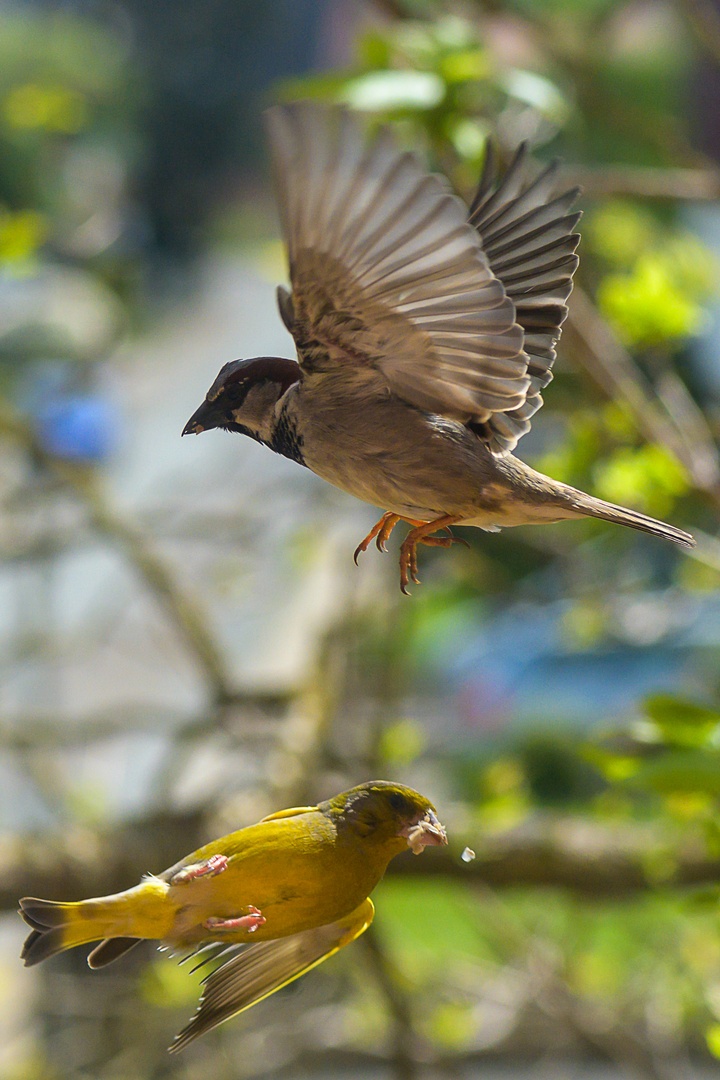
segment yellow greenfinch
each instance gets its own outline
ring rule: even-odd
[[[198,1010],[169,1049],[179,1050],[196,1037],[289,983],[362,934],[373,920],[374,908],[369,896],[393,857],[409,846],[418,854],[424,846],[448,843],[431,802],[409,787],[384,781],[370,781],[315,806],[286,809],[202,847],[158,876],[148,875],[136,886],[118,894],[68,904],[25,897],[20,902],[21,914],[32,929],[20,954],[28,966],[73,946],[100,941],[87,959],[93,969],[109,963],[142,939],[158,939],[172,947],[200,951],[203,944],[244,945],[206,978]]]

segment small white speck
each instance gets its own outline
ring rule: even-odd
[[[461,855],[462,862],[468,863],[474,860],[476,856],[474,851],[468,847],[465,847]]]

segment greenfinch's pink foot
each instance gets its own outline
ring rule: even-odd
[[[204,861],[186,866],[172,877],[170,884],[173,885],[183,884],[202,877],[209,876],[214,876],[222,872],[227,869],[229,861],[226,855],[219,854],[214,854]]]
[[[230,918],[211,917],[204,921],[203,926],[207,929],[213,931],[232,931],[240,929],[244,929],[249,933],[253,933],[261,926],[265,924],[266,919],[256,907],[249,905],[249,913],[243,916]]]

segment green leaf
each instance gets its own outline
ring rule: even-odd
[[[405,719],[385,727],[381,735],[379,751],[385,762],[390,765],[401,765],[408,764],[416,759],[424,750],[426,743],[425,735],[417,723],[409,719]]]
[[[377,31],[372,31],[365,34],[360,44],[360,59],[363,67],[373,70],[387,68],[391,62],[391,51],[389,43],[386,37]]]
[[[491,66],[487,54],[482,48],[477,47],[447,54],[440,62],[440,72],[448,83],[456,83],[487,78],[491,71]]]
[[[41,215],[31,209],[14,213],[4,213],[0,210],[0,266],[16,266],[29,262],[37,252],[45,236],[46,224]]]
[[[707,1029],[705,1035],[708,1048],[715,1058],[720,1058],[720,1024],[714,1024]]]
[[[637,773],[640,764],[637,758],[620,752],[614,752],[598,745],[588,744],[579,748],[578,753],[583,759],[596,768],[601,775],[610,783],[617,784],[627,781]]]
[[[440,104],[445,97],[446,89],[445,84],[439,76],[430,72],[385,70],[372,72],[347,82],[340,99],[358,110],[374,111],[404,108],[423,110],[434,108]]]
[[[684,289],[695,299],[701,301],[709,299],[717,294],[720,275],[720,265],[716,256],[698,237],[688,233],[678,235],[672,238],[665,249],[665,255],[672,268],[673,275],[679,286]]]
[[[676,724],[696,726],[700,725],[714,727],[720,723],[720,713],[716,710],[689,700],[666,694],[655,694],[648,697],[644,703],[644,708],[647,715],[659,725],[671,727]]]
[[[600,496],[616,503],[629,504],[661,516],[669,512],[677,498],[688,490],[689,479],[685,470],[675,457],[662,447],[649,444],[636,448],[622,447],[615,451],[608,459],[598,462],[592,470],[595,489]]]
[[[612,273],[606,276],[598,288],[597,297],[600,308],[625,343],[632,346],[648,347],[691,336],[700,330],[704,316],[702,309],[688,290],[684,280],[679,280],[673,271],[672,261],[657,251],[647,251],[641,255],[630,273]]]
[[[87,98],[74,88],[55,84],[47,85],[32,83],[25,83],[11,88],[3,104],[4,118],[10,127],[19,130],[41,130],[66,134],[76,133],[86,126],[89,118]]]
[[[665,743],[690,748],[700,748],[708,744],[720,724],[720,715],[717,711],[696,703],[665,694],[658,694],[648,697],[644,703],[644,709],[647,715],[654,723]]]
[[[704,750],[683,749],[675,751],[668,751],[652,759],[640,763],[633,776],[627,781],[631,786],[651,791],[663,796],[676,794],[703,793],[715,796],[720,795],[720,752]]]
[[[501,84],[508,95],[531,106],[559,123],[563,123],[567,120],[570,110],[568,102],[555,85],[548,79],[535,73],[520,69],[511,68],[501,77]]]
[[[626,201],[617,199],[609,201],[605,206],[588,216],[588,220],[583,222],[583,240],[588,243],[590,250],[621,269],[630,269],[637,259],[638,253],[650,247],[657,237],[658,228],[649,212]]]

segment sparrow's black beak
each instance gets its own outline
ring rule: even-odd
[[[206,400],[202,404],[196,411],[187,423],[182,431],[182,435],[197,434],[220,425],[221,421],[213,404]]]

